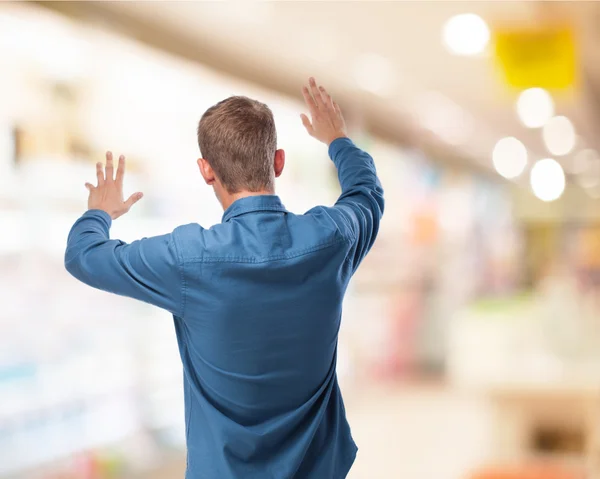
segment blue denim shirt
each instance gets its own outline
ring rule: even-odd
[[[384,205],[382,190],[372,158],[346,138],[332,142],[328,151],[337,168],[342,192],[334,207],[316,207],[301,216],[287,211],[277,196],[256,196],[239,199],[226,210],[221,223],[206,229],[196,223],[178,227],[171,234],[143,239],[130,244],[108,238],[112,218],[104,211],[90,210],[77,220],[69,235],[65,258],[66,269],[76,278],[92,287],[151,303],[172,313],[183,364],[188,458],[186,478],[191,479],[278,479],[295,478],[336,479],[346,477],[358,452],[350,432],[336,376],[336,353],[343,299],[349,280],[375,241]]]

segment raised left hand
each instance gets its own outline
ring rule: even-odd
[[[125,202],[123,195],[123,182],[125,171],[125,157],[120,155],[115,179],[114,175],[113,156],[110,151],[106,153],[106,163],[105,167],[101,162],[96,163],[97,187],[87,182],[85,185],[89,192],[88,205],[89,210],[95,209],[102,210],[109,214],[113,220],[121,216],[129,211],[131,207],[143,197],[143,193],[139,192],[133,193]]]

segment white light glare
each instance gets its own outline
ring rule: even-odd
[[[539,128],[545,125],[554,113],[554,104],[552,98],[548,92],[541,88],[530,88],[521,93],[517,101],[517,113],[522,123],[529,128]]]
[[[576,141],[576,136],[575,129],[571,121],[566,116],[557,116],[550,119],[543,128],[543,140],[549,152],[554,155],[559,156],[566,155],[575,147]]]
[[[513,137],[506,137],[497,142],[493,150],[492,159],[494,167],[500,175],[508,179],[517,178],[523,171],[527,163],[527,151],[523,143]]]
[[[457,15],[450,18],[444,25],[442,35],[442,40],[447,49],[453,54],[463,56],[470,56],[480,54],[485,50],[490,38],[490,31],[485,21],[478,15],[471,13]]]
[[[560,197],[564,191],[566,182],[564,172],[560,164],[555,159],[542,159],[535,163],[531,171],[530,182],[533,192],[537,198],[543,201],[548,202],[554,201]]]

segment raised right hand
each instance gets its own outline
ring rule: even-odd
[[[323,86],[317,86],[315,79],[311,77],[309,80],[309,86],[304,86],[302,90],[304,98],[309,110],[311,117],[310,121],[306,114],[301,115],[303,124],[307,131],[311,136],[324,143],[330,145],[335,139],[347,137],[346,126],[343,116],[339,107],[332,99]]]
[[[134,193],[125,201],[123,195],[123,181],[125,173],[125,157],[121,154],[119,161],[115,179],[114,175],[113,156],[111,151],[106,153],[106,167],[101,163],[97,163],[96,167],[97,181],[96,187],[90,183],[86,183],[85,185],[89,192],[88,205],[89,210],[97,209],[102,210],[109,214],[113,220],[128,212],[132,206],[142,198],[143,194],[140,192]]]

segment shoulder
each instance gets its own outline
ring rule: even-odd
[[[205,228],[196,222],[176,227],[172,234],[173,239],[180,254],[184,260],[193,260],[211,256],[222,250],[225,245],[232,244],[235,234],[232,223],[219,223],[214,225],[209,228]]]
[[[202,234],[206,230],[200,224],[196,223],[188,223],[190,224],[181,225],[177,227],[173,230],[173,236],[179,239],[183,239],[193,235]]]
[[[194,252],[202,248],[204,243],[205,229],[200,225],[196,223],[191,223],[176,227],[172,233],[172,239],[182,260],[188,259]]]
[[[323,206],[316,206],[305,213],[302,217],[309,219],[322,227],[335,229],[336,235],[348,242],[353,242],[355,238],[354,229],[352,223],[352,216],[345,212],[343,207],[337,206],[333,207]]]

